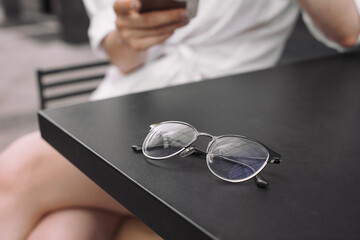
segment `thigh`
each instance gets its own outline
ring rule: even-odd
[[[115,240],[162,240],[162,238],[154,232],[140,220],[134,217],[126,217],[122,222],[122,224],[118,230],[118,232],[116,235]]]
[[[62,208],[77,207],[101,208],[123,214],[130,214],[127,210],[109,195],[82,173],[46,142],[41,137],[38,131],[25,136],[11,144],[0,156],[0,186],[3,191],[8,191],[9,195],[13,195],[18,199],[26,199],[27,204],[35,204],[30,207],[39,208],[44,212],[48,212]]]

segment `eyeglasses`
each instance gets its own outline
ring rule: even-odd
[[[225,181],[232,182],[242,182],[250,179],[254,177],[256,183],[258,187],[267,187],[269,183],[259,174],[268,163],[273,163],[277,164],[281,162],[280,155],[273,151],[263,144],[253,139],[244,136],[236,135],[213,136],[207,133],[198,132],[194,127],[187,123],[178,121],[168,121],[150,125],[150,131],[144,141],[142,146],[134,145],[132,147],[135,152],[142,152],[148,159],[158,160],[170,158],[178,154],[183,158],[191,154],[196,154],[206,156],[207,165],[210,171],[217,177]],[[204,136],[212,139],[208,144],[206,153],[192,146],[199,136]]]

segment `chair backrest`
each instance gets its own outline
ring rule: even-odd
[[[50,106],[57,106],[86,100],[88,99],[88,95],[95,90],[100,81],[105,77],[105,70],[110,63],[106,61],[90,63],[46,70],[38,69],[37,72],[37,79],[39,92],[40,106],[41,110]]]

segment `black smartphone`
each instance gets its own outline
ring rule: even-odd
[[[141,0],[141,7],[140,12],[142,13],[146,12],[155,11],[165,10],[177,8],[186,8],[186,3],[185,1],[169,0]]]

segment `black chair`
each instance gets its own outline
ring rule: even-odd
[[[87,100],[90,93],[94,91],[99,83],[105,76],[104,72],[110,62],[106,61],[100,61],[102,62],[97,62],[72,66],[45,70],[39,69],[37,71],[37,80],[39,92],[40,105],[40,109],[44,109],[53,106],[65,105],[71,103],[83,101]]]

